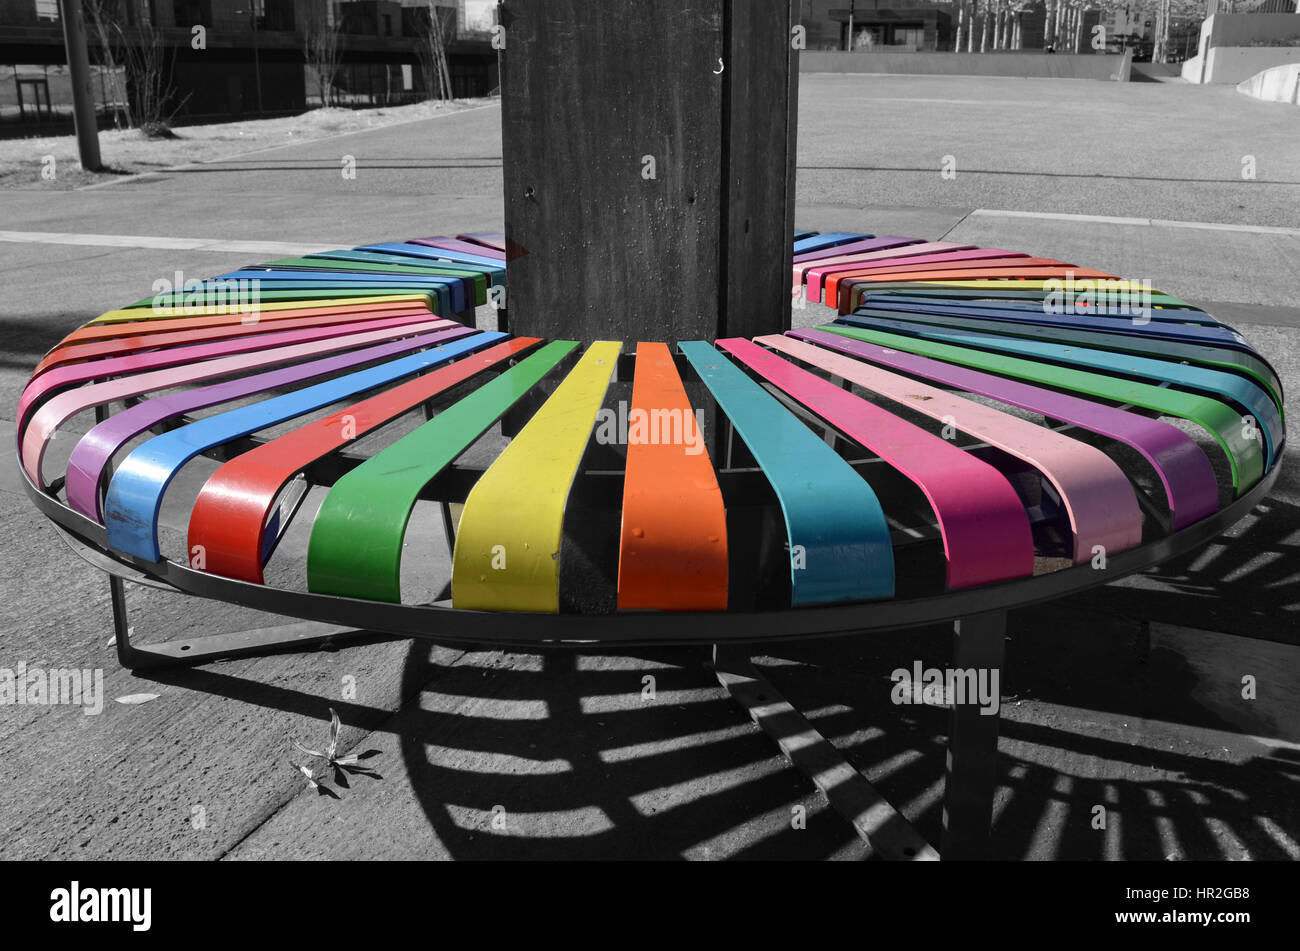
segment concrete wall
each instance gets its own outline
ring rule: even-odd
[[[981,54],[951,53],[822,52],[806,51],[801,54],[800,71],[812,73],[870,73],[1034,77],[1129,81],[1131,54],[1110,55],[1015,53],[989,53]]]
[[[1281,41],[1288,39],[1300,40],[1300,17],[1292,13],[1275,13],[1271,14],[1216,14],[1207,18],[1202,25],[1202,38],[1209,34],[1211,47],[1242,46],[1258,42]]]
[[[1258,73],[1272,67],[1300,62],[1300,46],[1292,47],[1211,47],[1206,60],[1206,66],[1202,82],[1214,84],[1237,84],[1249,79]]]
[[[1296,61],[1293,51],[1300,50],[1300,15],[1289,12],[1273,14],[1213,14],[1202,23],[1197,55],[1186,61],[1182,74],[1187,81],[1195,83],[1238,83],[1267,68]]]
[[[1258,73],[1237,86],[1239,92],[1264,101],[1300,104],[1300,64],[1273,67]]]

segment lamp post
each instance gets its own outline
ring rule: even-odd
[[[74,103],[74,123],[81,166],[88,171],[99,171],[102,166],[93,93],[81,0],[60,0],[60,10]]]
[[[850,0],[846,46],[846,51],[852,51],[854,47],[855,0]]]

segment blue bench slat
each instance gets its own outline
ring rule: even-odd
[[[836,232],[830,232],[796,240],[793,245],[793,254],[799,254],[873,237],[872,235],[867,234]]]
[[[784,515],[791,552],[792,604],[801,605],[892,597],[894,589],[894,563],[889,529],[875,493],[859,474],[821,438],[719,351],[704,341],[683,342],[678,345],[762,468],[779,499]]]

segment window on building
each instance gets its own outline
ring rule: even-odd
[[[209,25],[213,23],[211,0],[173,0],[173,14],[175,24],[180,27],[188,28],[197,24]]]
[[[924,32],[923,28],[909,28],[897,28],[894,32],[894,37],[893,41],[894,45],[901,45],[910,47],[915,49],[919,49],[923,46],[924,40]]]
[[[496,21],[496,0],[465,0],[462,6],[464,21],[463,27],[467,33],[483,33],[491,31]]]
[[[273,31],[292,32],[295,28],[294,5],[293,0],[263,0],[259,5],[259,28]]]

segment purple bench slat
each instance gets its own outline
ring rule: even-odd
[[[418,243],[425,246],[477,255],[502,261],[506,260],[505,252],[492,247],[444,236],[436,236],[431,238],[413,239],[413,243]]]

